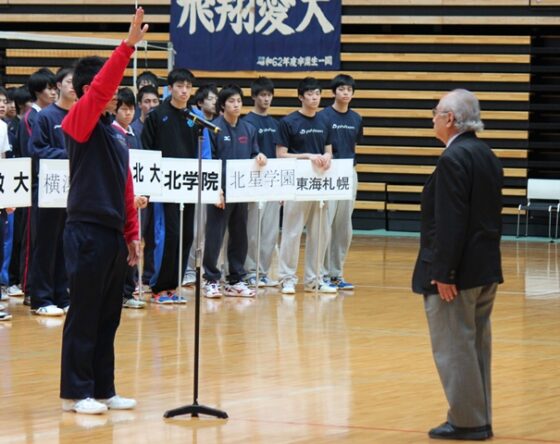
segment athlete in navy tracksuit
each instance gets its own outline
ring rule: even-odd
[[[134,44],[142,39],[147,29],[146,25],[141,29],[143,10],[139,7],[132,22],[128,37],[113,53],[105,65],[99,57],[82,58],[74,70],[73,85],[79,99],[62,122],[70,164],[70,186],[67,210],[68,215],[64,235],[64,248],[70,288],[70,306],[64,327],[62,346],[61,396],[64,410],[71,410],[81,413],[101,413],[110,408],[134,408],[136,401],[115,396],[114,373],[114,339],[120,320],[122,305],[122,293],[127,263],[134,266],[140,254],[132,178],[130,173],[128,148],[121,134],[116,131],[107,112],[115,113],[116,101],[115,94],[134,49]]]
[[[64,260],[63,243],[63,233],[66,217],[66,208],[36,208],[34,213],[35,219],[35,239],[29,276],[31,299],[31,307],[35,314],[47,316],[53,316],[62,315],[69,305],[68,282]],[[72,70],[67,68],[59,71],[56,77],[59,93],[59,98],[57,102],[46,107],[38,114],[29,145],[37,173],[38,172],[40,159],[68,159],[61,123],[74,103],[76,98],[72,85]],[[55,185],[60,188],[65,185],[60,183]]]

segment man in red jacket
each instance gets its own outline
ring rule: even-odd
[[[64,246],[70,293],[70,306],[64,327],[62,346],[61,391],[63,410],[87,414],[98,414],[110,409],[130,409],[135,407],[137,401],[116,395],[114,380],[114,339],[120,320],[122,304],[122,293],[127,263],[133,266],[141,255],[131,174],[129,168],[128,148],[124,136],[113,128],[110,115],[116,110],[116,93],[136,44],[142,40],[149,26],[142,24],[144,13],[139,7],[131,23],[128,36],[105,63],[99,57],[87,57],[79,60],[74,70],[73,87],[79,99],[62,123],[70,165],[70,188],[67,207],[67,219],[64,235]]]

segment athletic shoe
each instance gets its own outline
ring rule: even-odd
[[[31,296],[27,294],[25,294],[23,300],[23,305],[29,306],[33,305],[31,303]]]
[[[128,398],[124,398],[116,395],[108,399],[99,399],[99,403],[101,403],[109,409],[116,410],[128,410],[136,408],[137,403],[135,399]]]
[[[175,293],[171,293],[170,296],[172,299],[174,304],[186,304],[187,302],[187,300],[182,296]]]
[[[152,292],[151,288],[147,285],[143,285],[142,288],[142,292],[145,294],[151,294]],[[132,294],[134,295],[132,296],[138,296],[140,293],[140,287],[136,285],[135,289]]]
[[[251,276],[251,277],[245,279],[245,284],[251,287],[255,287],[256,285],[256,278],[255,276]]]
[[[282,283],[281,293],[284,294],[294,294],[296,293],[294,281],[286,281]]]
[[[7,288],[7,293],[9,297],[21,297],[25,294],[24,293],[20,286],[16,285],[13,285]]]
[[[205,295],[205,297],[210,298],[220,298],[222,295],[218,282],[214,281],[207,281],[207,282],[204,287]]]
[[[62,407],[63,411],[73,411],[77,413],[86,414],[100,414],[106,412],[108,409],[107,405],[92,398],[87,398],[79,400],[74,400],[62,399]]]
[[[187,287],[194,286],[196,282],[196,275],[191,273],[186,273],[183,278],[182,282],[182,286],[185,287]]]
[[[224,295],[232,297],[255,297],[255,290],[249,288],[245,282],[241,281],[234,284],[229,284],[225,285],[224,290]]]
[[[344,281],[344,279],[342,278],[331,278],[330,283],[335,286],[340,290],[352,290],[354,289],[354,285],[348,282]]]
[[[123,308],[142,309],[145,307],[146,303],[143,301],[138,300],[134,298],[123,299]]]
[[[7,321],[12,319],[12,315],[7,312],[8,311],[0,310],[0,321]]]
[[[50,305],[42,307],[31,311],[36,315],[43,316],[62,316],[64,313],[63,309],[59,308],[55,305]]]
[[[1,288],[0,286],[0,300],[3,301],[9,300],[9,297],[8,292],[6,287],[2,286]]]
[[[160,291],[162,292],[157,293],[151,297],[151,302],[157,304],[173,304],[173,300],[169,295],[167,291]]]
[[[320,293],[337,293],[337,287],[330,284],[324,281],[320,282],[318,287],[317,288],[317,284],[306,284],[304,288],[305,292],[313,292],[317,291]]]
[[[275,280],[272,279],[266,276],[263,276],[260,278],[259,287],[275,287],[279,286],[279,281]]]

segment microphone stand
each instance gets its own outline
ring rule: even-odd
[[[198,205],[196,210],[197,226],[195,241],[196,242],[195,265],[196,272],[195,295],[195,315],[194,356],[193,389],[193,403],[164,412],[164,418],[171,418],[180,415],[189,414],[194,418],[202,414],[224,419],[228,418],[227,412],[198,404],[199,366],[200,319],[201,276],[202,248],[202,238],[201,234],[202,224],[202,188],[203,184],[202,177],[202,138],[203,125],[196,120],[199,133],[198,142],[198,192],[197,201]],[[182,244],[180,250],[182,250]]]

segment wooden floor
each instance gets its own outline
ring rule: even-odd
[[[163,420],[163,411],[192,402],[193,322],[193,296],[185,307],[149,306],[146,310],[124,311],[117,339],[117,388],[120,394],[135,397],[139,402],[137,410],[92,417],[61,412],[58,396],[62,319],[47,319],[31,315],[18,298],[10,300],[13,321],[0,323],[0,443],[23,443],[279,443],[429,443],[426,431],[444,420],[447,406],[433,363],[421,297],[412,294],[408,286],[419,240],[413,238],[355,237],[347,264],[346,278],[357,285],[357,290],[333,297],[299,293],[294,297],[283,297],[275,290],[264,291],[255,300],[227,299],[202,301],[202,319],[200,403],[226,410],[229,420],[179,418]],[[493,377],[495,443],[560,443],[560,252],[557,244],[503,242],[503,252],[506,283],[500,287],[493,317],[494,346]]]

